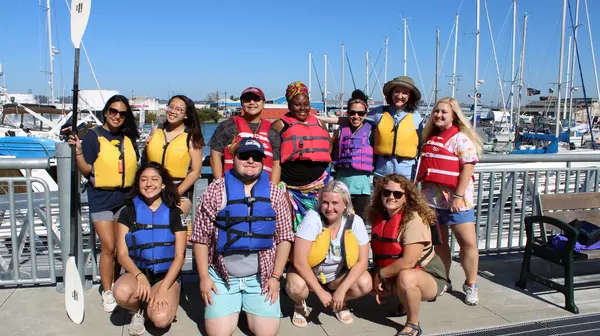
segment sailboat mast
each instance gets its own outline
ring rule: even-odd
[[[403,19],[404,23],[404,37],[403,56],[403,75],[406,76],[407,76],[407,18],[405,18]]]
[[[309,101],[311,100],[312,84],[312,54],[313,53],[309,52],[308,57],[308,85],[309,97]]]
[[[479,68],[479,60],[480,38],[480,0],[477,0],[476,5],[476,40],[475,63],[474,86],[474,99],[473,122],[473,128],[476,129],[477,121],[477,114],[478,92],[478,88],[479,82],[478,78]]]
[[[573,37],[569,35],[568,48],[567,64],[566,69],[567,67],[567,72],[566,77],[567,79],[565,92],[563,106],[563,114],[562,118],[567,120],[567,106],[570,90],[571,66],[570,68],[571,63],[572,49]]]
[[[589,14],[587,0],[584,0],[585,7],[586,13],[586,17],[590,42],[590,44],[592,55],[592,62],[593,66],[596,85],[597,92],[597,96],[600,100],[600,87],[598,79],[596,63],[595,56],[593,41],[592,34],[591,26],[589,18]],[[594,120],[589,120],[590,124]],[[592,119],[595,115],[595,113],[592,117]]]
[[[385,42],[385,50],[384,69],[384,82],[388,83],[387,82],[387,78],[388,62],[388,55],[389,39],[390,38],[386,37]]]
[[[53,59],[52,35],[51,22],[51,9],[50,4],[51,0],[47,0],[46,5],[47,26],[48,36],[49,61],[49,73],[50,95],[50,104],[54,104],[55,100],[54,85]]]
[[[340,105],[340,110],[343,109],[344,95],[344,81],[345,75],[344,77],[345,63],[345,58],[344,60],[345,52],[345,48],[344,44],[342,44],[341,57],[341,86]]]
[[[328,57],[326,53],[324,56],[325,66],[324,71],[325,69],[324,80],[324,90],[323,95],[324,111],[327,116],[328,114],[327,103],[327,99],[328,79]]]
[[[456,72],[457,64],[458,39],[459,14],[457,12],[455,19],[455,27],[454,48],[454,54],[453,65],[452,86],[452,98],[455,98],[457,81],[457,76]]]
[[[560,100],[562,88],[563,73],[564,59],[564,39],[566,23],[567,0],[563,0],[563,9],[562,16],[561,35],[560,45],[559,64],[559,70],[557,96],[557,100],[555,116],[556,122],[555,135],[558,139],[558,137],[560,130],[560,117],[561,107]]]
[[[577,32],[579,25],[579,9],[580,1],[576,0],[576,10],[574,28],[573,40],[574,40],[572,51],[571,67],[570,87],[569,94],[569,125],[570,127],[572,116],[573,98],[575,90],[575,85],[574,81],[575,73],[575,69],[577,41]]]
[[[521,100],[523,83],[524,67],[524,63],[526,47],[527,29],[528,15],[524,15],[524,23],[522,45],[520,58],[519,75],[518,87],[517,108],[517,114],[516,116],[518,125],[520,123],[520,119]]]
[[[366,92],[365,92],[368,97],[370,96],[369,83],[369,53],[367,49],[366,51]]]
[[[513,0],[513,20],[512,43],[512,48],[511,71],[511,79],[510,110],[509,117],[511,122],[514,126],[514,120],[513,111],[515,110],[514,106],[515,82],[515,67],[516,45],[516,38],[517,16],[517,0]]]
[[[440,30],[436,30],[436,64],[435,69],[436,73],[435,73],[434,94],[434,101],[437,102],[438,89],[439,69],[439,62],[440,42]]]

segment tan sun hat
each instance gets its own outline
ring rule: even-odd
[[[407,76],[399,76],[386,83],[383,88],[383,94],[387,97],[390,92],[397,86],[403,86],[409,88],[412,92],[412,96],[413,94],[418,102],[421,98],[421,93],[416,87],[412,78]]]

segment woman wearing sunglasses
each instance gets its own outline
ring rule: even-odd
[[[70,136],[69,143],[76,146],[76,162],[79,170],[89,181],[87,192],[90,217],[101,243],[100,271],[101,281],[103,289],[102,296],[104,310],[111,313],[117,305],[112,293],[112,285],[120,273],[120,265],[115,262],[115,228],[117,224],[116,212],[124,205],[125,197],[133,183],[137,169],[139,156],[136,141],[139,137],[135,119],[127,98],[121,95],[115,95],[108,100],[103,109],[104,122],[102,126],[92,128],[80,142],[77,136]]]
[[[371,204],[367,211],[367,215],[372,224],[371,246],[375,265],[373,272],[373,289],[378,303],[381,304],[381,298],[390,295],[398,295],[403,309],[407,316],[405,327],[395,335],[413,336],[422,334],[418,319],[421,301],[431,301],[442,293],[446,283],[445,268],[439,257],[435,254],[432,242],[431,226],[436,220],[435,213],[413,183],[401,174],[390,174],[377,181]]]
[[[360,90],[354,90],[347,106],[347,111],[348,123],[342,125],[336,132],[333,137],[333,152],[335,172],[336,172],[335,179],[343,182],[349,189],[356,214],[363,217],[365,209],[369,201],[372,192],[371,175],[373,171],[373,133],[371,124],[364,121],[368,111],[367,96]]]
[[[188,215],[192,205],[193,189],[194,184],[200,176],[202,167],[202,147],[205,145],[201,127],[193,101],[185,95],[175,95],[169,101],[167,106],[166,121],[146,139],[147,143],[143,162],[158,162],[165,167],[177,186],[178,193],[181,197],[180,206],[184,217]]]
[[[450,227],[460,247],[460,259],[466,278],[465,282],[462,287],[465,294],[465,304],[470,305],[478,304],[478,294],[477,277],[479,256],[475,226],[474,201],[474,181],[473,174],[475,165],[478,161],[478,155],[482,150],[482,140],[472,128],[470,123],[461,111],[458,101],[452,98],[442,98],[436,104],[423,131],[423,139],[428,139],[422,146],[422,154],[417,179],[422,185],[422,190],[430,204],[436,211],[441,232],[442,244],[436,247],[436,251],[446,266],[446,274],[449,280],[450,266],[452,261],[448,243],[449,239],[448,227]],[[447,290],[452,289],[450,282]]]
[[[415,110],[417,102],[421,99],[421,95],[412,78],[405,76],[400,76],[386,83],[383,88],[386,105],[380,106],[371,110],[365,119],[371,124],[374,131],[374,175],[376,179],[392,173],[400,174],[410,179],[414,176],[420,136],[422,130],[423,120],[420,114]],[[344,117],[318,117],[323,122],[343,124],[346,122]]]

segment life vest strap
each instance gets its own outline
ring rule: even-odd
[[[134,243],[133,245],[129,247],[130,249],[141,250],[147,249],[155,247],[166,246],[171,246],[175,244],[174,242],[156,242],[152,243],[149,243],[137,245]]]
[[[224,230],[227,234],[227,242],[224,246],[225,250],[229,249],[234,243],[243,238],[267,239],[272,238],[275,234],[262,234],[244,231],[239,230],[230,228]]]
[[[328,137],[320,136],[302,136],[300,137],[296,136],[292,136],[292,137],[284,139],[282,139],[282,142],[290,141],[294,141],[298,139],[303,140],[329,140],[329,138]]]
[[[173,258],[151,259],[148,259],[137,256],[130,256],[130,258],[134,261],[142,262],[143,263],[147,265],[152,265],[164,263],[169,262],[171,262],[175,259]]]
[[[260,202],[271,203],[271,198],[250,196],[251,197],[246,197],[241,199],[229,200],[227,201],[227,205],[234,204],[246,204],[250,205],[254,203],[255,202]]]
[[[304,153],[308,153],[325,152],[329,153],[329,151],[328,149],[320,148],[306,148],[304,149],[292,152],[287,160],[288,161],[292,161],[292,159],[295,155],[299,155]]]
[[[379,254],[375,254],[377,255],[373,255],[373,260],[377,261],[380,260],[395,259],[399,259],[403,256],[401,255],[391,255]]]
[[[375,233],[372,233],[372,240],[380,241],[383,242],[396,243],[397,241],[397,239],[381,237]]]
[[[170,228],[170,224],[142,224],[135,222],[134,222],[129,229],[131,233],[140,230],[163,229],[168,229]]]
[[[276,220],[276,217],[258,216],[217,216],[216,219],[215,226],[222,229],[222,230],[226,231],[232,226],[244,222],[270,221]],[[227,223],[226,225],[222,225],[217,222],[222,221]]]

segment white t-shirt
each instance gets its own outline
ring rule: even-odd
[[[335,238],[332,237],[328,254],[323,263],[313,268],[313,271],[317,277],[322,272],[324,275],[327,283],[336,279],[344,268],[344,263],[342,263],[341,246],[341,238],[343,234],[343,229],[346,223],[347,216],[343,216],[340,228]],[[311,241],[315,241],[316,237],[323,231],[323,225],[319,213],[313,210],[309,210],[300,225],[296,233],[296,237]],[[352,230],[357,239],[360,247],[369,243],[369,237],[363,220],[359,215],[354,215]]]

